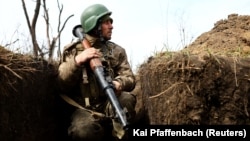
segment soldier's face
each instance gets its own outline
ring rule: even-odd
[[[101,23],[101,26],[102,36],[105,38],[103,39],[110,40],[112,36],[112,31],[113,27],[112,23],[113,23],[112,19],[108,19],[106,20]]]

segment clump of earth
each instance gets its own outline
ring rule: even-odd
[[[140,66],[137,76],[139,83],[134,91],[138,96],[139,101],[138,108],[140,115],[144,117],[149,124],[177,124],[175,125],[190,124],[198,125],[203,124],[207,125],[214,124],[218,124],[222,125],[229,124],[237,125],[242,124],[249,124],[249,107],[250,89],[249,85],[250,75],[250,16],[246,15],[230,14],[227,19],[223,19],[216,22],[211,30],[202,34],[192,43],[179,52],[163,52],[149,58],[145,63]]]

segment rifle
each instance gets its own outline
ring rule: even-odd
[[[112,81],[110,82],[106,80],[104,68],[99,58],[92,58],[89,62],[92,70],[96,76],[99,83],[102,89],[108,97],[109,101],[110,99],[111,104],[115,110],[116,114],[117,114],[119,119],[123,126],[123,128],[127,130],[128,128],[128,122],[126,118],[125,110],[122,109],[120,104],[116,96],[113,88]],[[76,25],[73,29],[73,34],[74,36],[79,38],[82,42],[83,47],[86,49],[91,47],[89,42],[87,41],[89,40],[84,39],[85,35],[84,33],[81,25]]]

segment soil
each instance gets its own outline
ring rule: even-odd
[[[138,101],[136,107],[137,113],[136,124],[173,124],[178,125],[189,124],[194,125],[227,124],[240,125],[249,123],[250,75],[250,16],[246,15],[231,14],[226,18],[216,22],[211,30],[202,34],[192,44],[177,52],[161,52],[148,58],[147,62],[141,64],[136,75],[137,79],[137,85],[133,92],[137,95]],[[57,63],[51,64],[44,60],[35,59],[30,56],[13,53],[0,46],[0,69],[1,73],[0,78],[0,118],[0,137],[1,141],[40,141],[68,140],[66,136],[68,115],[66,105],[58,96],[58,92],[56,78]]]
[[[155,56],[150,57],[147,62],[140,66],[138,76],[140,83],[134,91],[138,96],[139,101],[138,108],[140,115],[144,117],[149,124],[171,124],[178,125],[187,124],[198,125],[203,124],[207,125],[214,124],[231,124],[235,125],[242,124],[249,124],[249,99],[250,57],[250,16],[244,16],[236,14],[230,14],[228,18],[216,22],[211,30],[202,34],[191,44],[180,51],[176,52],[162,52]]]

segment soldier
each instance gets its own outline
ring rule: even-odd
[[[111,39],[113,27],[113,19],[110,17],[112,13],[103,4],[94,4],[85,9],[82,13],[81,18],[81,24],[83,31],[85,34],[85,39],[90,43],[91,48],[84,49],[81,41],[77,41],[65,46],[62,57],[63,57],[58,70],[58,76],[60,87],[63,93],[74,100],[84,108],[77,108],[75,112],[72,115],[72,121],[70,126],[68,129],[68,133],[70,137],[75,140],[101,140],[106,134],[107,129],[111,124],[112,136],[119,140],[123,140],[126,136],[126,132],[117,118],[114,118],[115,113],[107,97],[99,85],[95,75],[91,69],[88,61],[93,58],[100,58],[107,74],[111,76],[114,90],[118,100],[123,108],[126,108],[127,112],[127,119],[129,123],[133,123],[136,112],[135,113],[136,96],[131,93],[135,86],[135,78],[129,63],[127,59],[127,55],[125,49],[115,43],[110,41]],[[94,112],[103,113],[106,118],[99,117],[94,114]]]

